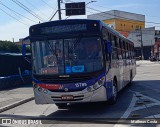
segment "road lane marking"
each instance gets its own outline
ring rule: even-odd
[[[156,118],[160,118],[160,114],[156,114],[158,115],[154,115]],[[148,117],[144,117],[147,118],[153,118],[153,116],[146,116]]]
[[[131,104],[130,102],[129,106],[125,112],[121,117],[120,119],[123,119],[128,118],[128,117],[132,111],[132,109],[134,106],[137,100],[138,100],[136,96],[134,94],[131,101]],[[126,127],[124,126],[128,127],[128,125],[123,124],[115,124],[114,127]],[[118,121],[116,122],[118,123]]]
[[[144,106],[137,107],[133,107],[135,108],[131,110],[134,111],[146,108],[146,106],[142,105]],[[151,104],[145,104],[147,105],[147,108],[158,105],[160,105],[160,103],[153,103]]]
[[[160,101],[155,99],[148,96],[146,96],[142,94],[141,94],[138,92],[130,90],[130,91],[135,93],[132,98],[131,102],[129,106],[125,112],[120,119],[122,118],[124,119],[128,118],[130,114],[134,111],[143,109],[151,107],[156,105],[160,105]],[[133,107],[136,105],[136,101],[140,99],[139,98],[142,100],[150,100],[151,102],[151,103],[139,106],[140,107]],[[144,118],[160,118],[160,114],[156,114],[158,115],[154,115],[146,117]],[[115,124],[114,127],[124,127],[124,124],[119,124]],[[118,121],[116,122],[118,123]]]
[[[131,102],[129,106],[121,118],[128,118],[128,117],[132,111],[132,109],[134,108],[134,104],[135,106],[137,99],[138,101],[137,96],[136,98],[134,94],[131,101]]]

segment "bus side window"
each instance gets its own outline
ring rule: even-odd
[[[124,41],[122,41],[122,49],[123,59],[126,59],[126,52],[125,54],[126,50],[126,46]]]
[[[129,59],[131,58],[130,51],[130,45],[127,41],[126,43],[126,50],[127,48],[126,53],[126,58]]]
[[[130,58],[129,57],[128,44],[127,42],[123,42],[125,43],[125,49],[126,59]]]
[[[103,40],[107,41],[111,40],[109,38],[109,34],[107,30],[104,28],[102,30],[102,34]]]
[[[111,34],[112,47],[112,59],[117,59],[118,58],[117,55],[117,49],[116,45],[118,44],[116,44],[117,40],[116,42],[117,39],[116,36],[112,35]]]
[[[112,47],[115,47],[115,39],[114,35],[111,35],[111,39]]]
[[[106,30],[108,29],[102,28],[102,36],[104,43],[106,49],[106,46],[109,41],[110,42],[111,42],[110,39],[110,33]],[[106,61],[108,61],[110,57],[108,53],[106,53]],[[107,52],[107,49],[106,50]]]
[[[132,44],[131,46],[131,54],[132,60],[134,57],[134,49]]]
[[[123,40],[119,39],[119,44],[118,55],[119,59],[122,59],[123,58],[122,53],[122,41]]]
[[[131,44],[128,44],[129,52],[129,59],[132,59],[132,49]]]

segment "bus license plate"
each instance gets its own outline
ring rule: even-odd
[[[61,99],[64,100],[73,100],[75,98],[71,95],[65,95],[67,96],[62,96]]]

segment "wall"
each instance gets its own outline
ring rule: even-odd
[[[128,32],[135,30],[137,28],[141,28],[139,27],[144,28],[145,27],[145,23],[140,21],[131,20],[117,19],[116,20],[116,29],[117,31]]]
[[[21,72],[24,72],[26,70],[31,70],[31,64],[29,63],[25,60],[24,59],[22,56],[23,55],[11,54],[0,54],[0,77],[8,76],[11,75],[15,75],[19,74],[19,69],[18,71],[19,66],[21,68]]]
[[[142,29],[142,38],[143,46],[153,46],[155,43],[155,27],[149,27],[151,28],[146,28]],[[134,46],[137,47],[141,47],[141,40],[140,42],[141,38],[141,31],[140,30],[136,30],[131,32],[130,33],[128,37],[128,39],[132,40],[134,42]]]

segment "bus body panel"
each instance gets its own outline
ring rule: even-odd
[[[134,77],[136,73],[136,65],[135,60],[133,56],[129,58],[123,58],[121,53],[121,57],[120,58],[117,54],[117,58],[112,58],[113,51],[110,56],[104,63],[106,64],[102,74],[95,77],[91,76],[92,78],[88,81],[77,82],[73,80],[73,82],[69,84],[61,83],[60,84],[56,86],[53,81],[53,83],[48,84],[48,88],[46,87],[47,83],[34,79],[34,90],[35,100],[36,104],[43,104],[66,103],[78,103],[91,102],[106,101],[110,99],[113,95],[113,91],[112,89],[113,85],[113,81],[116,80],[117,84],[117,87],[118,91],[119,91],[127,85]],[[47,23],[40,24],[30,27],[30,34],[32,42],[33,43],[40,38],[45,38],[46,40],[52,38],[64,38],[68,37],[70,38],[75,35],[75,36],[79,35],[83,36],[92,35],[96,35],[100,36],[104,33],[103,32],[102,29],[105,28],[107,33],[108,34],[122,40],[126,43],[130,45],[133,45],[133,43],[105,24],[101,21],[97,20],[65,20],[67,21],[61,20],[63,21],[55,21]],[[92,90],[89,93],[88,88],[94,89],[93,88],[93,86],[103,77],[105,77],[105,80],[103,84],[99,88]],[[53,26],[56,26],[61,27],[64,29],[64,33],[63,34],[59,33],[56,33]],[[83,30],[79,28],[78,28],[77,32],[75,28],[74,27],[73,29],[74,24],[83,25],[84,29]],[[82,86],[81,89],[77,88],[75,84],[77,84],[78,83],[86,83],[87,85]],[[107,55],[106,47],[103,47],[103,56]],[[105,43],[101,36],[101,43],[102,41],[104,46],[108,43],[105,39]],[[69,31],[65,30],[65,24],[68,25]],[[50,90],[50,85],[54,85],[54,90]],[[73,98],[70,100],[63,100],[63,96],[65,98]],[[129,54],[129,50],[126,49],[125,52]],[[118,52],[119,48],[115,50]],[[115,42],[118,43],[122,43],[120,42]],[[63,91],[58,91],[58,90],[62,90]],[[86,26],[83,24],[87,24]],[[67,89],[67,91],[63,90]]]
[[[43,92],[38,91],[38,90],[36,87],[34,90],[35,100],[36,104],[46,104],[63,103],[79,103],[90,102],[107,101],[106,87],[105,86],[101,86],[100,88],[92,92],[87,92],[86,90],[82,91],[74,92],[50,92],[49,90],[47,94],[42,91]],[[61,100],[62,95],[63,96],[73,96],[74,98],[74,100],[70,100],[70,101],[68,100],[64,101],[66,100]],[[99,94],[100,93],[102,94]]]

